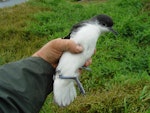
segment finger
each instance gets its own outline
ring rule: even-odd
[[[73,40],[65,39],[59,39],[61,38],[57,39],[51,41],[51,46],[52,44],[54,48],[62,52],[67,51],[69,51],[73,53],[79,53],[83,51],[83,49],[80,45],[76,44]]]
[[[79,68],[78,71],[79,74],[82,74],[82,69]]]
[[[96,54],[96,47],[94,50],[94,54],[92,55]]]
[[[79,53],[83,51],[83,47],[81,45],[77,44],[72,40],[68,40],[67,44],[68,42],[67,46],[66,51],[69,51],[73,53]]]
[[[88,66],[92,63],[92,58],[88,59],[84,65],[85,66],[87,67]]]

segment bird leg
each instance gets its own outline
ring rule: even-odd
[[[85,92],[85,91],[81,83],[78,78],[79,77],[68,77],[60,75],[59,74],[59,78],[64,79],[71,79],[75,80],[82,95],[83,94],[84,96]]]

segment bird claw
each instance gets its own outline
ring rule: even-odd
[[[79,77],[68,77],[60,75],[59,74],[59,78],[64,79],[71,79],[75,80],[81,93],[81,94],[85,95],[85,91],[81,83],[78,78]]]
[[[84,66],[83,66],[79,69],[87,70],[88,71],[92,71],[92,69],[88,67]]]

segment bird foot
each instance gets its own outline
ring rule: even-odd
[[[81,94],[85,95],[85,91],[81,83],[82,82],[80,82],[78,77],[68,77],[61,75],[59,75],[59,78],[64,79],[71,79],[75,80],[81,93]]]
[[[79,69],[87,70],[88,71],[92,71],[92,69],[88,67],[84,66],[83,66]]]

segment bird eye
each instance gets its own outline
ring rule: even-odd
[[[108,26],[104,23],[102,23],[103,26]]]

